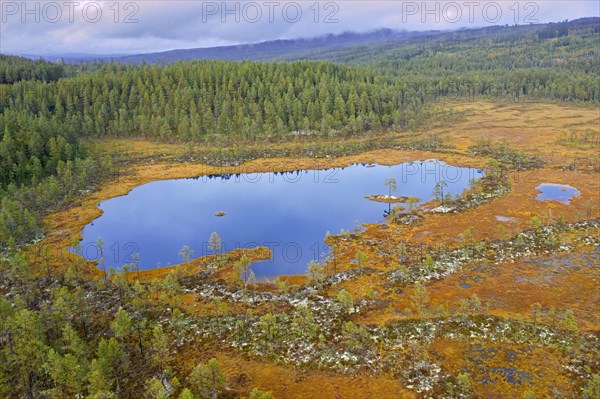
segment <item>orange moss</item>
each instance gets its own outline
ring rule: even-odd
[[[227,260],[223,267],[216,271],[215,278],[224,280],[230,282],[234,281],[237,273],[233,265],[245,255],[251,262],[254,262],[271,259],[272,253],[268,248],[262,247],[248,249],[242,248],[233,250],[224,254],[212,255],[198,258],[187,263],[183,263],[179,265],[137,271],[129,273],[130,277],[138,280],[142,282],[148,282],[163,278],[170,274],[175,272],[184,275],[192,275],[200,272],[206,269],[209,262],[217,260],[221,257]]]
[[[203,358],[190,357],[189,353],[184,355],[186,367],[190,369],[201,360],[205,360],[212,356],[216,357],[222,367],[227,378],[227,384],[230,390],[239,394],[245,394],[254,387],[267,391],[272,391],[275,398],[290,399],[335,399],[339,398],[350,399],[378,398],[383,399],[407,399],[417,397],[414,393],[403,387],[399,380],[387,375],[371,376],[358,374],[354,375],[340,375],[317,370],[313,371],[304,371],[280,365],[276,365],[266,361],[260,361],[222,352],[204,354]]]
[[[449,340],[438,340],[430,345],[430,350],[440,356],[442,367],[455,375],[466,372],[470,374],[477,396],[484,398],[522,398],[525,392],[529,391],[537,397],[555,397],[552,393],[555,389],[561,392],[563,397],[573,397],[573,388],[570,379],[562,373],[562,366],[566,363],[558,350],[546,347],[537,347],[530,345],[495,344],[475,342],[465,342]],[[515,372],[523,373],[521,378],[518,374],[512,382],[503,371],[507,369],[514,369]]]

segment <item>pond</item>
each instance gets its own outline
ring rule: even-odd
[[[345,231],[351,231],[362,223],[382,222],[390,204],[367,199],[366,196],[390,194],[385,180],[395,178],[397,186],[396,196],[416,196],[421,203],[434,198],[432,193],[436,182],[443,180],[448,184],[444,191],[454,195],[461,194],[471,181],[484,175],[482,170],[455,167],[436,160],[429,160],[392,166],[370,165],[353,165],[343,168],[275,173],[263,173],[203,176],[198,178],[158,181],[139,186],[126,195],[110,199],[98,205],[105,213],[84,228],[78,251],[88,260],[99,261],[99,251],[96,242],[100,236],[104,243],[105,267],[118,267],[133,263],[135,254],[139,254],[139,269],[148,269],[181,263],[184,259],[178,254],[184,245],[193,249],[192,259],[214,253],[208,242],[212,232],[217,232],[222,242],[221,253],[238,248],[267,247],[273,251],[272,259],[253,264],[252,268],[257,277],[264,279],[278,275],[303,274],[311,260],[320,260],[329,249],[323,240],[328,232],[335,234]]]
[[[511,217],[507,216],[497,215],[496,218],[497,221],[504,222],[512,222],[516,220],[516,218],[515,217]]]
[[[558,184],[544,183],[535,188],[537,190],[542,192],[535,198],[539,201],[548,201],[552,200],[560,202],[564,204],[570,204],[571,199],[580,195],[580,191],[573,187],[568,185]]]

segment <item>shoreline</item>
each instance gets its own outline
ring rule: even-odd
[[[288,172],[299,170],[322,170],[349,166],[358,163],[375,164],[390,166],[423,159],[434,159],[460,167],[483,167],[483,162],[474,157],[455,154],[391,149],[387,150],[375,150],[355,155],[333,158],[262,158],[246,162],[238,166],[223,167],[197,163],[175,163],[171,162],[151,163],[138,163],[130,165],[127,172],[121,175],[114,181],[105,182],[95,191],[75,200],[75,205],[64,210],[47,215],[42,222],[46,235],[42,240],[28,247],[27,252],[41,253],[40,247],[50,251],[50,259],[45,259],[51,266],[60,267],[63,259],[76,257],[91,270],[92,274],[101,275],[102,271],[97,266],[95,262],[85,260],[81,257],[68,251],[69,247],[81,241],[81,232],[85,226],[100,217],[104,212],[98,207],[104,201],[127,195],[135,188],[157,181],[194,178],[217,174]],[[155,270],[166,269],[173,270],[183,264],[176,264],[158,269],[145,269],[152,275]],[[295,278],[303,275],[294,275]]]

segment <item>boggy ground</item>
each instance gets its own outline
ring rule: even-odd
[[[396,266],[388,257],[379,255],[379,248],[395,248],[401,243],[455,249],[465,245],[464,231],[474,226],[472,241],[509,240],[520,232],[532,227],[532,217],[537,216],[544,224],[567,223],[596,218],[600,215],[600,181],[598,172],[600,136],[600,110],[596,107],[550,104],[476,102],[445,104],[465,112],[465,117],[451,126],[431,130],[454,147],[440,152],[412,150],[384,149],[335,158],[261,158],[235,166],[223,167],[180,161],[189,150],[186,146],[174,144],[155,144],[140,140],[113,140],[94,143],[99,151],[117,151],[129,159],[117,179],[106,184],[97,191],[81,198],[70,209],[47,216],[45,223],[47,237],[29,249],[48,270],[74,262],[85,263],[64,250],[79,240],[81,228],[100,215],[99,202],[128,192],[135,187],[154,180],[190,177],[206,174],[283,171],[337,167],[355,163],[395,164],[407,161],[435,158],[454,165],[484,167],[486,158],[472,155],[468,150],[483,137],[537,156],[546,162],[542,168],[510,173],[511,191],[506,195],[456,214],[426,214],[420,223],[407,226],[369,225],[357,236],[334,245],[336,271],[356,269],[355,256],[360,251],[366,255],[364,270],[373,270],[323,288],[319,294],[334,301],[342,287],[351,294],[355,303],[365,303],[364,308],[346,318],[369,329],[382,324],[453,317],[493,316],[517,322],[533,322],[551,328],[563,328],[565,311],[572,310],[577,320],[577,334],[599,333],[599,256],[593,241],[599,243],[597,227],[569,233],[562,237],[567,241],[588,237],[562,253],[534,254],[508,262],[479,262],[468,264],[443,278],[422,281],[427,293],[425,311],[417,309],[414,283],[391,283],[387,273]],[[460,337],[437,336],[423,343],[426,358],[440,367],[440,373],[455,376],[468,371],[474,388],[468,395],[494,398],[543,397],[579,397],[588,377],[576,376],[566,366],[574,357],[570,349],[554,343],[525,343],[497,340],[471,333]],[[355,371],[342,373],[312,365],[285,364],[254,352],[192,343],[177,355],[182,369],[188,370],[199,361],[216,356],[223,365],[231,392],[242,394],[254,386],[271,391],[279,398],[395,398],[428,397],[428,392],[441,392],[438,381],[437,391],[416,392],[414,385],[402,372],[371,372],[368,367]],[[537,201],[535,187],[542,183],[570,184],[582,192],[568,205],[552,201]],[[280,311],[288,312],[294,308],[276,301],[253,303],[236,300],[229,304],[230,314],[259,316]],[[218,311],[212,301],[188,291],[178,306],[194,317],[213,317]],[[158,271],[141,272],[133,276],[145,281],[160,278],[177,267]],[[211,259],[193,261],[185,267],[192,275]],[[595,358],[591,372],[599,373],[597,346],[585,355]],[[232,277],[221,272],[214,278],[233,288]],[[266,149],[299,146],[303,143],[266,144]],[[287,280],[293,284],[306,284],[304,276],[292,276]],[[278,292],[273,285],[259,284],[257,291]],[[465,309],[474,295],[480,307]],[[511,218],[508,222],[498,221],[498,215]],[[98,273],[93,265],[87,264],[87,270]],[[254,254],[258,260],[266,255],[258,251]],[[407,135],[398,133],[398,141]]]

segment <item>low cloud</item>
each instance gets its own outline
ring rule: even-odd
[[[35,54],[80,53],[108,54],[162,51],[178,48],[205,47],[263,41],[285,38],[308,37],[347,31],[367,31],[384,27],[401,30],[455,29],[500,24],[521,24],[549,22],[599,15],[597,1],[554,1],[546,0],[533,2],[495,1],[417,1],[340,1],[334,2],[296,1],[229,1],[225,2],[185,1],[57,1],[1,1],[0,51],[6,53],[30,53]]]

